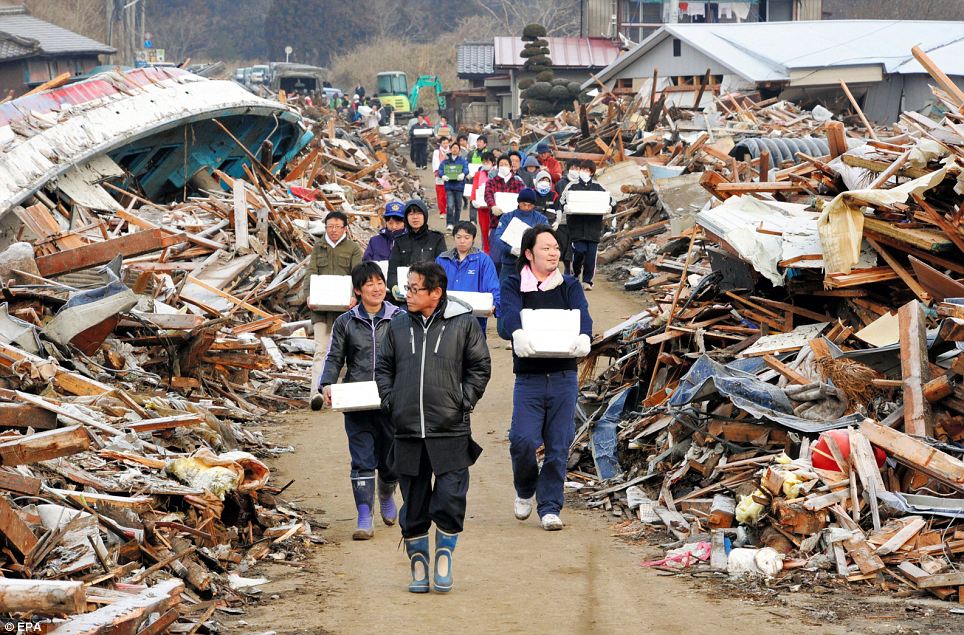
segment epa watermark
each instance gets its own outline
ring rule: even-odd
[[[27,634],[44,634],[50,632],[53,625],[51,622],[43,621],[19,620],[8,618],[0,618],[0,634],[10,633]]]

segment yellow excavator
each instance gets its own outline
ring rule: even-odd
[[[420,75],[409,91],[407,74],[400,71],[388,71],[377,74],[377,90],[382,104],[391,106],[395,113],[402,118],[409,118],[413,116],[413,110],[417,107],[420,91],[424,88],[431,88],[435,90],[439,110],[444,110],[446,106],[446,99],[442,96],[443,88],[438,76]]]

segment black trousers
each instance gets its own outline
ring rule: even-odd
[[[427,142],[423,141],[415,141],[412,147],[414,155],[414,161],[417,168],[424,168],[427,164]]]
[[[404,501],[399,513],[399,522],[403,538],[412,538],[427,534],[433,521],[438,528],[447,533],[460,533],[463,528],[466,506],[466,497],[469,485],[469,468],[465,467],[453,470],[440,475],[434,475],[427,450],[422,443],[418,474],[413,476],[403,474],[399,476],[399,487]]]

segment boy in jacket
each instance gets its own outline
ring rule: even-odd
[[[517,209],[501,216],[499,223],[494,234],[493,243],[499,244],[499,252],[501,260],[500,269],[500,284],[513,272],[520,252],[514,250],[506,243],[501,240],[502,236],[512,219],[517,218],[530,227],[538,225],[548,225],[548,219],[541,213],[535,210],[535,206],[538,200],[538,196],[534,189],[526,188],[519,193],[517,201]]]
[[[362,262],[362,252],[358,244],[347,235],[348,217],[338,210],[328,213],[325,219],[325,234],[316,240],[306,269],[306,285],[310,284],[310,275],[349,275],[354,268]],[[338,313],[333,312],[311,311],[311,319],[313,327],[315,344],[310,391],[310,406],[312,410],[320,410],[323,406],[323,398],[318,392],[318,382],[323,367],[332,326]]]
[[[418,262],[433,262],[446,248],[444,235],[440,232],[428,229],[428,212],[425,203],[417,198],[405,203],[405,222],[407,231],[396,239],[393,245],[389,260],[388,286],[392,291],[394,297],[404,299],[404,294],[398,292],[397,267],[408,267]]]
[[[490,378],[491,364],[486,341],[467,304],[445,297],[446,274],[438,263],[414,264],[409,273],[406,301],[408,313],[392,320],[379,352],[375,374],[384,412],[390,413],[395,429],[395,439],[392,452],[403,500],[399,521],[411,567],[410,593],[429,592],[429,530],[433,521],[436,526],[433,586],[437,592],[449,592],[453,586],[452,559],[458,536],[463,528],[469,479],[468,469],[477,459],[482,450],[471,438],[470,414],[481,397]]]
[[[334,323],[328,352],[320,381],[320,388],[327,406],[331,406],[331,384],[336,383],[343,367],[347,366],[344,383],[373,381],[375,362],[379,344],[389,326],[390,320],[402,310],[385,301],[387,287],[381,269],[375,262],[364,262],[352,271],[352,283],[357,303],[355,307],[339,316]],[[352,537],[356,540],[368,540],[374,536],[373,506],[376,487],[382,521],[390,527],[398,520],[394,498],[397,478],[388,461],[388,456],[394,435],[390,419],[380,410],[344,412],[344,420],[351,460],[350,478],[357,512],[357,525]]]
[[[579,165],[579,182],[571,184],[562,195],[561,201],[568,229],[568,237],[572,250],[572,273],[578,279],[582,274],[583,288],[588,291],[592,289],[596,263],[598,244],[601,238],[603,225],[602,216],[594,214],[580,214],[569,203],[569,193],[576,191],[589,191],[606,192],[605,188],[593,178],[597,167],[593,161],[586,160]],[[610,197],[610,207],[612,202]]]
[[[383,219],[385,226],[374,236],[370,239],[362,258],[363,262],[374,261],[388,261],[395,239],[405,233],[406,229],[404,218],[404,204],[399,201],[391,201],[386,204]]]
[[[448,155],[442,160],[436,173],[438,177],[442,178],[446,195],[447,231],[451,231],[455,223],[459,222],[463,203],[464,183],[469,171],[467,162],[460,154],[460,147],[457,143],[450,146]],[[471,220],[475,221],[476,209],[471,208]]]
[[[563,529],[560,513],[564,503],[564,485],[570,448],[575,432],[574,419],[578,388],[577,375],[577,358],[585,357],[590,351],[592,324],[585,295],[577,280],[558,271],[560,249],[553,231],[549,226],[537,226],[526,231],[522,240],[521,253],[516,270],[503,281],[501,289],[501,311],[498,326],[500,336],[513,344],[513,368],[516,378],[513,394],[513,410],[509,438],[515,491],[514,513],[517,519],[524,520],[531,514],[533,494],[537,500],[537,509],[543,529],[551,531]],[[535,351],[527,333],[522,330],[521,311],[527,309],[578,309],[581,315],[580,334],[571,347],[567,358],[532,358]],[[537,462],[536,451],[544,445],[545,450],[541,470]]]
[[[491,258],[473,245],[477,231],[474,223],[462,221],[452,231],[455,247],[442,253],[436,260],[444,269],[448,280],[447,291],[465,291],[492,294],[494,315],[498,315],[499,297],[499,279]],[[479,321],[484,335],[487,328],[487,318],[480,316]]]

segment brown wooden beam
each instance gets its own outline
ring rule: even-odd
[[[901,368],[903,381],[904,429],[909,434],[917,436],[933,436],[933,420],[929,404],[923,393],[923,386],[930,378],[930,369],[928,363],[924,314],[920,302],[913,300],[900,308],[898,312],[901,355]]]
[[[158,251],[170,246],[186,242],[188,238],[183,234],[173,234],[161,229],[143,231],[45,256],[40,256],[35,260],[42,276],[48,277],[81,270],[110,262],[117,255],[128,257]]]

